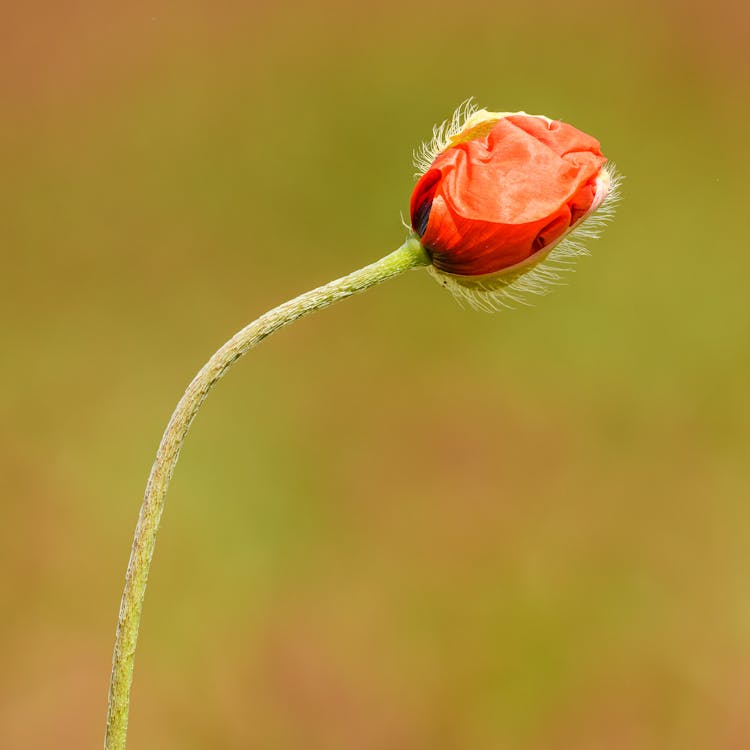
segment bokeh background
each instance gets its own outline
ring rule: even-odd
[[[750,5],[736,0],[588,3],[420,2],[92,2],[4,3],[0,28],[0,216],[2,364],[0,371],[0,748],[96,748],[102,741],[113,632],[130,541],[150,462],[169,414],[193,373],[223,340],[269,306],[378,258],[401,243],[412,180],[411,150],[468,95],[490,109],[541,111],[594,133],[626,177],[619,215],[568,284],[530,309],[492,315],[462,309],[424,273],[414,272],[298,324],[264,344],[220,383],[193,427],[170,493],[146,602],[131,713],[130,747],[367,750],[732,750],[750,747],[750,255],[747,240]]]

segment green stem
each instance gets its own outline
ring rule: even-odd
[[[365,290],[407,270],[428,264],[429,260],[418,241],[411,238],[395,251],[376,262],[339,279],[303,294],[267,312],[237,333],[212,356],[191,382],[178,404],[164,432],[148,481],[134,536],[119,613],[109,693],[106,734],[104,744],[105,750],[125,750],[130,694],[133,675],[135,653],[144,597],[158,529],[165,503],[165,496],[185,438],[192,422],[212,387],[238,359],[275,331],[310,313]]]

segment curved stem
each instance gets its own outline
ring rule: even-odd
[[[193,420],[212,387],[238,359],[272,333],[299,318],[380,283],[409,269],[428,264],[429,260],[419,242],[413,238],[406,241],[400,248],[376,262],[337,280],[301,295],[269,311],[237,333],[212,356],[191,382],[178,404],[164,432],[148,481],[134,536],[119,613],[109,693],[105,750],[125,750],[130,693],[138,633],[144,596],[157,533],[165,502],[166,493],[186,435]]]

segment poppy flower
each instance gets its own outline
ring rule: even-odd
[[[469,105],[459,109],[452,121],[435,130],[433,141],[414,157],[422,172],[411,197],[411,225],[431,259],[431,271],[445,287],[477,306],[492,308],[523,299],[524,293],[545,293],[549,285],[557,283],[571,258],[586,253],[578,240],[596,235],[614,200],[616,179],[596,139],[566,123],[524,113],[498,113],[475,109]]]

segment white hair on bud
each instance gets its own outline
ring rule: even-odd
[[[417,178],[426,173],[437,156],[449,146],[452,138],[460,133],[465,127],[468,120],[479,110],[472,96],[459,105],[451,117],[440,124],[433,126],[432,138],[428,141],[423,142],[413,153],[413,161],[416,172],[414,176]]]
[[[461,277],[445,273],[430,265],[427,269],[440,284],[451,292],[460,304],[465,302],[475,309],[490,312],[504,308],[512,309],[519,305],[530,305],[529,295],[545,296],[552,287],[565,284],[564,274],[573,272],[575,263],[579,257],[590,255],[584,243],[589,240],[597,239],[605,226],[611,220],[620,197],[619,188],[623,179],[609,162],[603,169],[609,181],[609,190],[597,208],[579,222],[571,231],[555,244],[544,258],[515,277],[504,279],[502,271],[484,278]]]

